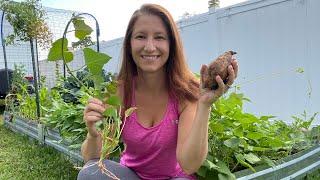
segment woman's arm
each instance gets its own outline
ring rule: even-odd
[[[83,157],[85,162],[89,161],[90,159],[99,158],[100,156],[102,141],[101,136],[98,132],[95,127],[95,123],[98,121],[102,120],[103,116],[102,114],[105,110],[105,105],[100,100],[93,98],[89,100],[87,105],[84,111],[84,115],[83,118],[86,124],[88,131],[88,133],[86,139],[83,143],[81,149],[81,153]]]
[[[87,136],[81,147],[81,153],[84,160],[86,162],[92,159],[99,158],[100,158],[101,151],[102,145],[102,138],[99,132],[96,130],[95,123],[103,119],[103,113],[108,106],[108,105],[103,104],[102,100],[97,99],[93,98],[89,100],[87,105],[84,111],[84,115],[83,118],[86,124],[88,131]],[[117,95],[120,97],[123,97],[123,86],[121,82],[122,81],[118,81]],[[116,131],[112,132],[110,133],[116,133],[114,132]],[[116,128],[112,128],[110,129],[114,129]]]
[[[228,73],[229,73],[227,85],[225,85],[222,79],[218,75],[216,78],[219,88],[215,91],[200,88],[200,96],[198,101],[193,103],[188,101],[181,112],[179,122],[178,130],[177,151],[177,159],[179,163],[182,168],[187,174],[191,174],[196,172],[200,167],[203,163],[206,158],[208,150],[208,121],[210,117],[211,107],[212,103],[216,101],[224,93],[225,93],[229,86],[231,86],[233,82],[236,77],[238,70],[238,65],[236,61],[233,61],[231,66],[228,67]],[[201,82],[204,82],[205,76],[204,78],[203,74],[209,74],[204,72],[208,70],[206,66],[203,66],[201,70]]]
[[[102,145],[102,140],[100,135],[96,137],[92,137],[89,132],[86,138],[81,147],[81,153],[83,158],[85,162],[89,161],[91,159],[100,158],[100,154]]]
[[[178,131],[177,153],[177,159],[181,167],[186,174],[191,174],[197,171],[202,164],[206,157],[208,149],[208,122],[210,111],[210,107],[195,103],[190,103],[186,105],[186,106],[180,116]]]

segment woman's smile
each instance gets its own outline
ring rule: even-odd
[[[143,60],[154,61],[159,60],[160,59],[160,55],[141,55],[141,57]]]

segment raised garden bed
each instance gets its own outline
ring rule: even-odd
[[[262,166],[255,167],[257,172],[254,173],[249,169],[244,170],[234,173],[239,180],[256,179],[260,180],[289,179],[301,179],[306,177],[310,174],[314,173],[319,172],[320,166],[320,144],[313,147],[280,160],[274,167]],[[24,134],[43,143],[56,149],[66,155],[69,156],[74,163],[83,163],[83,159],[80,154],[80,150],[73,150],[69,148],[67,144],[59,143],[62,139],[58,131],[45,127],[41,124],[38,124],[33,121],[27,120],[10,114],[4,111],[4,124],[13,131]]]
[[[76,150],[69,148],[67,143],[62,143],[62,139],[58,131],[50,129],[44,126],[43,124],[37,123],[33,121],[22,118],[18,116],[14,116],[8,112],[4,112],[4,125],[13,131],[22,134],[27,135],[27,136],[36,140],[43,144],[45,144],[52,147],[61,152],[70,158],[71,161],[76,164],[83,164],[83,159],[80,154],[80,150],[78,149]]]
[[[316,146],[290,156],[278,161],[277,165],[273,167],[260,166],[255,168],[257,171],[256,173],[252,173],[252,171],[248,169],[241,171],[235,173],[237,179],[242,180],[255,179],[260,180],[291,179],[302,179],[308,175],[314,173],[320,169],[320,145],[316,145]]]

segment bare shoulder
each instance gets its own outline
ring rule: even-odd
[[[179,114],[182,115],[186,114],[190,115],[195,113],[197,105],[197,101],[192,102],[190,101],[185,100],[184,102],[179,102]]]

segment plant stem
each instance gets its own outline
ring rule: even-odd
[[[91,95],[92,97],[93,95],[87,87],[87,86],[83,84],[83,82],[78,79],[73,73],[69,67],[67,63],[65,63],[65,65],[69,74],[85,89],[86,92],[87,90],[87,93]]]

